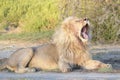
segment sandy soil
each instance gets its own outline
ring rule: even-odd
[[[120,46],[118,45],[103,45],[105,46],[100,45],[98,46],[91,46],[89,50],[90,52],[93,56],[93,58],[104,62],[107,63],[112,64],[112,65],[114,69],[115,70],[111,73],[112,72],[106,73],[102,73],[91,71],[85,71],[77,70],[69,73],[65,73],[49,72],[45,72],[43,71],[32,73],[17,74],[12,72],[5,71],[1,71],[0,74],[0,80],[120,80]],[[13,41],[0,41],[0,59],[3,58],[9,57],[13,52],[20,48],[27,47],[37,46],[41,44],[39,43],[34,43]]]

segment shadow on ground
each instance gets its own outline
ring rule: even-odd
[[[92,56],[93,54],[93,59],[99,60],[105,63],[113,65],[112,66],[114,70],[115,68],[116,72],[120,72],[120,48],[100,48],[98,49],[92,49],[91,52]]]

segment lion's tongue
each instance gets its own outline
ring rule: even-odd
[[[88,39],[88,35],[84,32],[82,33],[83,37],[83,38]]]
[[[83,38],[88,39],[88,36],[86,28],[84,28],[82,34]]]

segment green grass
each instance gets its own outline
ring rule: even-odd
[[[114,70],[111,68],[101,68],[97,71],[100,72],[112,72]]]
[[[0,31],[7,27],[11,24],[17,24],[17,27],[20,27],[22,29],[22,33],[18,33],[6,34],[0,35],[0,40],[22,40],[33,41],[41,39],[49,39],[51,36],[53,32],[54,27],[58,24],[58,20],[59,12],[57,5],[58,1],[56,0],[49,0],[51,1],[45,0],[0,0]]]
[[[58,22],[59,11],[57,5],[58,1],[56,0],[49,0],[51,1],[45,0],[0,0],[0,25],[1,23],[5,23],[3,26],[2,24],[3,28],[12,23],[18,23],[18,27],[21,27],[24,32],[36,32],[48,30],[55,27]]]
[[[48,30],[50,31],[45,31],[32,33],[25,33],[11,34],[4,34],[0,36],[0,40],[19,40],[22,41],[20,40],[27,41],[34,41],[32,42],[46,39],[47,40],[51,39],[51,37],[54,31],[52,30]]]
[[[12,24],[13,24],[22,29],[22,30],[25,34],[24,37],[27,33],[27,35],[30,33],[35,33],[33,34],[39,33],[46,32],[53,29],[59,24],[60,24],[62,19],[70,16],[87,17],[89,18],[91,23],[94,27],[93,31],[92,32],[92,40],[93,42],[110,43],[115,43],[120,42],[120,33],[118,32],[120,29],[119,24],[120,26],[120,4],[120,0],[109,0],[111,1],[110,3],[105,0],[93,1],[95,0],[0,0],[0,31],[4,30],[6,28]],[[11,34],[7,36],[11,37],[10,36],[14,38],[19,35],[23,37],[22,35],[23,33],[19,34]],[[1,38],[3,37],[2,35]]]

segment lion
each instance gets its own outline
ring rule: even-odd
[[[83,19],[80,19],[76,17],[68,17],[62,22],[61,27],[58,28],[53,35],[52,40],[48,43],[46,43],[36,47],[33,47],[23,48],[16,51],[8,58],[4,61],[0,67],[1,70],[6,68],[17,73],[34,72],[37,70],[35,69],[43,70],[47,70],[51,71],[57,69],[61,71],[62,72],[69,72],[73,70],[76,66],[79,66],[83,68],[83,69],[92,70],[96,70],[102,68],[109,68],[110,66],[111,65],[95,60],[93,60],[90,54],[87,50],[87,43],[90,37],[89,33],[90,31],[90,26],[89,21],[87,18]]]

